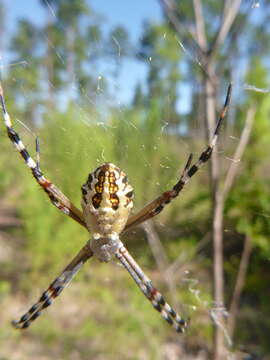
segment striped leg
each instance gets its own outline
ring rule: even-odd
[[[172,326],[174,327],[177,332],[183,333],[187,327],[188,323],[178,315],[175,311],[165,300],[161,293],[157,289],[153,287],[151,280],[145,275],[143,271],[128,252],[126,248],[122,245],[116,254],[116,258],[120,261],[132,277],[140,289],[146,297],[152,304],[155,309],[160,312],[162,317]]]
[[[7,130],[8,136],[15,147],[19,153],[20,153],[29,169],[30,169],[35,179],[49,197],[52,203],[60,210],[64,213],[72,218],[83,226],[86,227],[86,226],[82,212],[75,206],[71,202],[53,183],[44,176],[40,169],[39,164],[39,158],[37,163],[32,159],[23,143],[20,138],[18,134],[13,128],[11,120],[6,108],[3,90],[0,84],[0,101],[3,113],[4,121]],[[36,142],[37,152],[39,151],[39,147],[38,142]]]
[[[166,205],[176,198],[195,173],[209,160],[212,154],[213,149],[215,146],[218,138],[219,132],[222,122],[226,115],[228,108],[230,100],[231,94],[231,85],[229,85],[224,106],[219,117],[213,137],[210,143],[207,147],[201,154],[198,160],[192,166],[191,164],[192,156],[190,155],[184,169],[178,182],[174,186],[171,190],[165,192],[143,208],[143,209],[136,214],[130,217],[128,220],[124,230],[125,231],[155,216],[161,212]]]
[[[50,285],[46,291],[42,294],[37,303],[36,303],[17,321],[13,320],[12,323],[13,326],[18,329],[23,329],[28,328],[35,319],[41,315],[42,310],[46,308],[51,305],[53,301],[71,281],[75,274],[80,270],[83,265],[93,254],[89,247],[88,242],[63,271]]]

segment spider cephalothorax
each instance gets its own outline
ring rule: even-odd
[[[92,234],[92,241],[88,241],[62,272],[50,285],[35,304],[18,320],[11,323],[18,329],[26,328],[40,315],[42,310],[49,306],[69,283],[85,262],[94,255],[101,261],[109,261],[113,255],[123,266],[127,270],[142,292],[164,319],[179,332],[185,332],[188,322],[178,315],[174,310],[165,300],[161,293],[156,289],[121,241],[119,237],[121,233],[130,229],[159,214],[165,206],[175,199],[194,174],[210,159],[213,149],[216,143],[221,123],[226,114],[229,103],[231,91],[231,86],[229,86],[224,106],[219,118],[212,140],[195,163],[191,164],[192,158],[191,154],[178,181],[172,189],[163,193],[134,215],[129,215],[133,205],[133,188],[129,185],[126,175],[117,167],[109,162],[100,166],[88,176],[88,180],[82,187],[82,204],[83,212],[76,207],[41,171],[39,161],[34,161],[29,154],[18,134],[13,128],[10,117],[7,111],[2,89],[0,85],[0,100],[5,124],[9,138],[23,158],[26,164],[31,171],[35,179],[49,197],[54,206],[84,227]],[[39,146],[37,142],[37,159],[39,159]]]

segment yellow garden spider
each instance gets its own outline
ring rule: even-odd
[[[130,212],[133,206],[133,190],[127,179],[125,173],[112,163],[105,163],[97,168],[94,172],[90,173],[86,182],[82,187],[82,212],[51,182],[45,177],[40,168],[39,160],[35,161],[31,157],[21,140],[17,132],[13,129],[10,117],[7,111],[2,87],[0,85],[0,100],[5,124],[9,138],[22,157],[38,183],[49,197],[52,203],[65,214],[69,216],[93,234],[91,242],[90,239],[63,271],[50,285],[35,304],[18,320],[12,322],[14,327],[20,329],[26,328],[40,315],[42,310],[49,306],[68,284],[89,258],[95,256],[101,261],[108,262],[114,255],[132,277],[142,292],[151,303],[155,309],[159,311],[164,319],[179,332],[185,332],[188,322],[178,315],[174,310],[165,300],[161,293],[154,288],[151,281],[144,273],[120,240],[119,236],[124,232],[159,214],[167,204],[176,198],[190,179],[210,158],[218,137],[220,127],[228,108],[231,92],[231,84],[228,88],[225,103],[221,113],[211,142],[201,154],[198,160],[192,165],[192,155],[189,156],[183,171],[178,181],[171,190],[165,192],[147,205],[136,214],[130,216]],[[39,159],[39,148],[38,141],[36,141],[37,154]]]

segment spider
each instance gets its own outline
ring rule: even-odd
[[[16,149],[20,153],[35,179],[48,196],[53,204],[62,212],[70,217],[92,233],[92,240],[87,242],[61,273],[42,294],[38,301],[18,320],[11,322],[16,329],[26,329],[41,314],[42,310],[51,305],[53,301],[71,281],[74,276],[92,256],[96,256],[100,261],[107,262],[114,256],[128,272],[144,295],[161,315],[177,332],[182,333],[186,330],[189,321],[180,316],[165,300],[162,294],[153,286],[151,281],[129,253],[119,237],[124,232],[159,214],[167,204],[176,198],[190,179],[210,158],[218,137],[220,126],[228,110],[231,92],[231,84],[228,88],[225,102],[217,123],[211,142],[201,154],[196,162],[192,164],[192,154],[190,154],[179,179],[172,189],[163,193],[147,205],[135,215],[129,215],[133,205],[133,188],[128,182],[127,175],[112,163],[104,163],[88,176],[86,183],[82,187],[82,199],[81,203],[83,211],[79,210],[43,173],[40,168],[39,155],[39,142],[36,138],[36,145],[37,161],[33,160],[13,126],[5,104],[3,89],[0,84],[0,99],[4,121],[8,136]]]

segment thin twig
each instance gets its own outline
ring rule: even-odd
[[[247,234],[244,241],[244,246],[242,251],[240,263],[236,279],[236,281],[229,309],[228,328],[228,332],[231,338],[233,337],[236,322],[236,318],[238,314],[240,300],[241,294],[243,290],[245,282],[247,271],[249,261],[252,251],[252,242],[250,237]]]
[[[203,14],[202,5],[200,0],[193,0],[193,6],[195,17],[196,38],[196,40],[199,46],[203,52],[206,52],[207,48],[207,41],[205,29],[205,24]]]
[[[240,161],[248,143],[250,136],[254,120],[254,117],[256,110],[255,106],[252,106],[252,107],[248,109],[245,124],[238,145],[234,154],[233,159],[228,170],[225,180],[223,190],[223,196],[225,200],[229,192],[230,191],[236,176]]]
[[[230,30],[239,10],[241,4],[241,0],[231,0],[229,5],[224,6],[224,10],[222,20],[218,30],[211,46],[210,47],[210,51],[212,57],[216,52],[220,45],[224,43],[226,37],[227,37],[229,30]]]
[[[214,274],[215,278],[214,295],[215,302],[221,306],[223,306],[224,289],[223,276],[223,229],[224,209],[226,198],[234,182],[240,161],[248,142],[250,135],[255,112],[255,108],[252,108],[248,110],[244,128],[241,135],[240,140],[233,157],[223,188],[219,185],[219,180],[216,185],[218,185],[215,190],[214,213],[213,233],[214,241]],[[224,351],[224,344],[222,330],[218,327],[216,327],[214,342],[214,354],[213,359],[216,360],[222,358]],[[218,320],[223,324],[224,320],[221,316]],[[214,166],[213,162],[212,166]]]
[[[164,248],[156,231],[154,227],[153,221],[149,220],[142,224],[142,228],[145,230],[150,248],[154,257],[160,272],[172,296],[172,299],[175,304],[177,303],[176,290],[175,278],[168,275],[165,270],[169,267],[169,262]]]
[[[195,35],[186,25],[182,24],[177,15],[178,11],[175,0],[159,0],[159,1],[164,12],[170,22],[174,28],[176,32],[179,37],[184,34],[187,33],[190,38],[192,39],[192,43],[190,43],[190,47],[195,51],[195,57],[198,58],[203,59],[204,55],[203,51],[197,41]]]
[[[153,222],[150,220],[142,224],[142,228],[143,228],[147,236],[148,242],[150,246],[151,250],[156,262],[160,272],[164,272],[164,270],[168,267],[169,263],[165,250],[154,227]]]
[[[166,268],[166,273],[170,276],[176,273],[182,272],[180,271],[180,267],[182,268],[187,266],[186,262],[183,261],[183,255],[181,252],[179,255],[172,264],[171,263],[167,269]],[[210,242],[211,238],[210,235],[212,234],[209,232],[208,231],[198,243],[195,248],[195,249],[194,253],[197,254]]]

